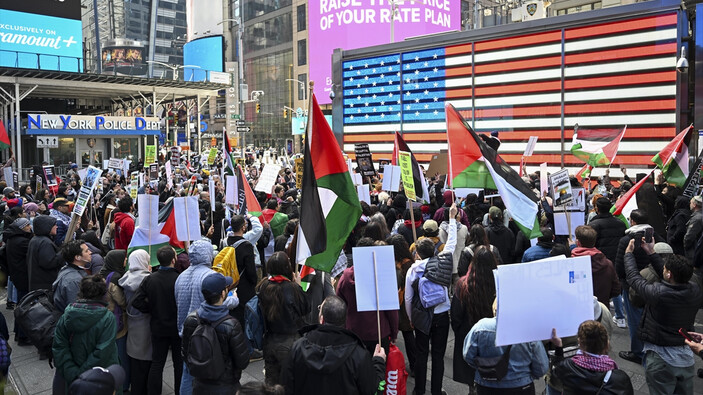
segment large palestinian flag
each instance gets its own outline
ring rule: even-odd
[[[445,110],[447,127],[449,179],[453,188],[478,188],[497,189],[506,207],[510,212],[515,222],[524,234],[530,239],[540,236],[538,217],[538,198],[517,173],[491,148],[475,133],[451,104],[447,104]]]
[[[223,167],[226,173],[230,175],[234,175],[235,170],[232,158],[231,148],[229,138],[226,129],[223,129]]]
[[[238,190],[236,192],[238,197],[239,207],[239,214],[242,215],[250,214],[259,217],[261,214],[262,210],[259,203],[254,194],[248,182],[240,165],[237,165],[236,177],[238,177],[237,182],[237,186]]]
[[[422,170],[414,155],[400,134],[396,130],[395,135],[395,141],[392,159],[392,165],[398,165],[398,159],[399,151],[409,152],[410,154],[412,164],[413,176],[415,191],[418,201],[423,201],[429,202],[430,199],[427,184]]]
[[[571,153],[576,157],[593,167],[604,166],[608,166],[612,164],[617,154],[620,141],[625,133],[627,126],[625,126],[621,129],[584,129],[580,128],[576,124],[572,141]]]
[[[643,184],[648,181],[654,169],[652,169],[649,173],[627,191],[611,208],[611,213],[625,223],[628,228],[630,225],[629,220],[630,214],[633,210],[638,209],[638,204],[636,194]]]
[[[668,184],[683,187],[689,174],[689,148],[693,134],[693,125],[691,125],[680,133],[656,155],[651,159],[661,170]]]
[[[158,213],[158,227],[151,229],[141,225],[136,227],[131,241],[128,247],[128,255],[133,251],[139,249],[147,251],[150,255],[150,262],[151,266],[158,266],[159,264],[156,254],[159,248],[170,244],[178,253],[185,252],[184,243],[177,240],[175,222],[175,217],[173,207],[173,199],[170,199]]]
[[[10,148],[11,145],[9,137],[5,128],[4,123],[1,119],[0,121],[0,150],[7,149],[5,148]]]
[[[309,112],[310,116],[306,131],[304,164],[296,259],[297,263],[327,272],[331,271],[335,264],[350,232],[355,226],[361,214],[361,208],[357,193],[350,176],[347,166],[335,137],[318,105],[315,95],[312,95]]]

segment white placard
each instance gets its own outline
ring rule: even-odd
[[[548,179],[547,162],[540,164],[540,197],[544,196],[545,192],[548,192],[549,187],[548,186]]]
[[[216,196],[215,183],[213,179],[209,179],[208,184],[208,189],[210,196],[210,204],[211,212],[214,212],[216,209],[215,205],[216,201]]]
[[[87,168],[83,168],[83,169],[78,170],[77,174],[78,174],[81,181],[81,183],[83,183],[88,170]]]
[[[273,187],[276,183],[281,168],[279,165],[271,164],[266,164],[261,174],[258,182],[255,188],[256,192],[257,191],[263,192],[271,195]]]
[[[361,174],[355,173],[354,172],[352,179],[355,185],[363,185],[363,177]]]
[[[132,161],[127,159],[124,159],[123,162],[123,167],[122,171],[126,178],[129,173],[129,168]]]
[[[552,192],[553,203],[554,207],[564,206],[573,200],[573,195],[569,178],[568,169],[562,169],[550,175],[550,181]]]
[[[371,247],[356,247],[352,248],[356,291],[357,311],[377,311],[377,304],[376,290],[378,287],[378,310],[399,310],[399,303],[396,284],[397,284],[393,246],[375,246]],[[373,255],[374,251],[376,256],[376,273],[374,273],[374,262]]]
[[[356,186],[358,195],[360,201],[363,201],[370,205],[371,203],[369,187],[368,185],[362,184],[363,185],[358,185]]]
[[[176,227],[177,239],[180,241],[185,241],[198,240],[201,238],[200,225],[200,219],[198,202],[198,198],[195,196],[190,196],[186,197],[180,197],[174,198],[174,214],[176,221]]]
[[[538,139],[538,136],[530,136],[526,147],[523,156],[526,157],[532,156],[533,153]]]
[[[107,169],[111,168],[109,166],[110,160],[103,160],[103,169]]]
[[[459,198],[464,198],[469,194],[473,193],[477,195],[484,189],[481,188],[455,188],[454,191],[456,198],[461,199]]]
[[[10,166],[3,168],[3,172],[4,178],[8,187],[15,188],[14,184],[13,175],[13,170],[11,166]]]
[[[383,175],[382,190],[387,191],[398,192],[400,187],[400,174],[401,176],[400,166],[385,165],[383,171]]]
[[[124,168],[124,163],[123,159],[111,158],[110,158],[107,164],[107,168],[109,168],[119,170],[123,170]]]
[[[562,338],[575,335],[581,322],[593,319],[593,293],[591,269],[591,258],[587,256],[571,258],[554,258],[513,265],[501,265],[493,272],[496,277],[498,310],[497,315],[496,346],[501,346],[550,339],[552,328],[556,328],[557,334]]]
[[[90,166],[86,170],[86,175],[81,186],[73,209],[73,213],[80,217],[83,215],[85,208],[88,204],[93,191],[100,178],[102,171],[96,167]]]
[[[173,186],[173,181],[172,177],[173,177],[172,173],[172,169],[170,161],[166,161],[165,163],[165,167],[167,182],[167,186],[170,188],[174,187]]]
[[[563,235],[574,236],[576,227],[581,225],[585,225],[584,213],[576,211],[569,213],[570,217],[570,222],[571,228],[569,231],[569,221],[567,221],[567,212],[554,212],[555,235]]]
[[[237,176],[232,176],[226,175],[226,189],[225,204],[236,205],[238,204],[238,195],[236,191],[238,190],[237,180]]]
[[[139,194],[137,197],[139,220],[139,227],[145,229],[150,229],[154,230],[158,229],[159,197],[156,195],[144,194]]]

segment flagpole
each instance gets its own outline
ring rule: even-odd
[[[380,316],[380,307],[379,296],[378,281],[377,264],[376,255],[376,251],[372,251],[373,262],[374,270],[375,294],[376,294],[376,308],[378,337],[378,341],[379,347],[381,344],[381,339]],[[414,225],[413,228],[414,230]]]

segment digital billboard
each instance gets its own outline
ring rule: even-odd
[[[461,9],[460,0],[426,0],[421,2],[372,0],[368,1],[356,0],[310,0],[309,5],[309,56],[310,80],[315,81],[315,93],[320,104],[330,103],[329,94],[332,85],[331,56],[335,47],[346,50],[389,43],[391,28],[391,3],[395,3],[397,12],[394,21],[394,41],[397,42],[409,37],[461,29],[460,13]]]
[[[224,54],[223,50],[224,38],[222,35],[213,36],[205,37],[190,41],[184,45],[183,52],[184,66],[198,66],[196,67],[184,67],[184,81],[208,81],[209,71],[224,72]]]
[[[0,0],[0,60],[0,67],[7,67],[82,72],[83,64],[82,30],[80,0],[24,0],[20,1],[12,0]]]
[[[103,74],[133,76],[147,76],[147,67],[144,61],[145,49],[143,44],[139,41],[124,39],[111,39],[102,48],[102,68]]]

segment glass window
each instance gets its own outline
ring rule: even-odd
[[[114,153],[113,157],[122,158],[126,158],[133,161],[139,159],[139,145],[138,138],[114,138]]]
[[[244,49],[245,53],[261,50],[283,44],[292,42],[293,38],[292,21],[292,13],[287,13],[265,21],[256,23],[246,27],[243,37],[244,43]]]
[[[297,30],[298,32],[306,30],[306,6],[307,5],[304,4],[297,6]]]
[[[307,49],[306,48],[306,40],[304,39],[298,41],[297,49],[298,53],[298,66],[302,66],[306,64]]]

